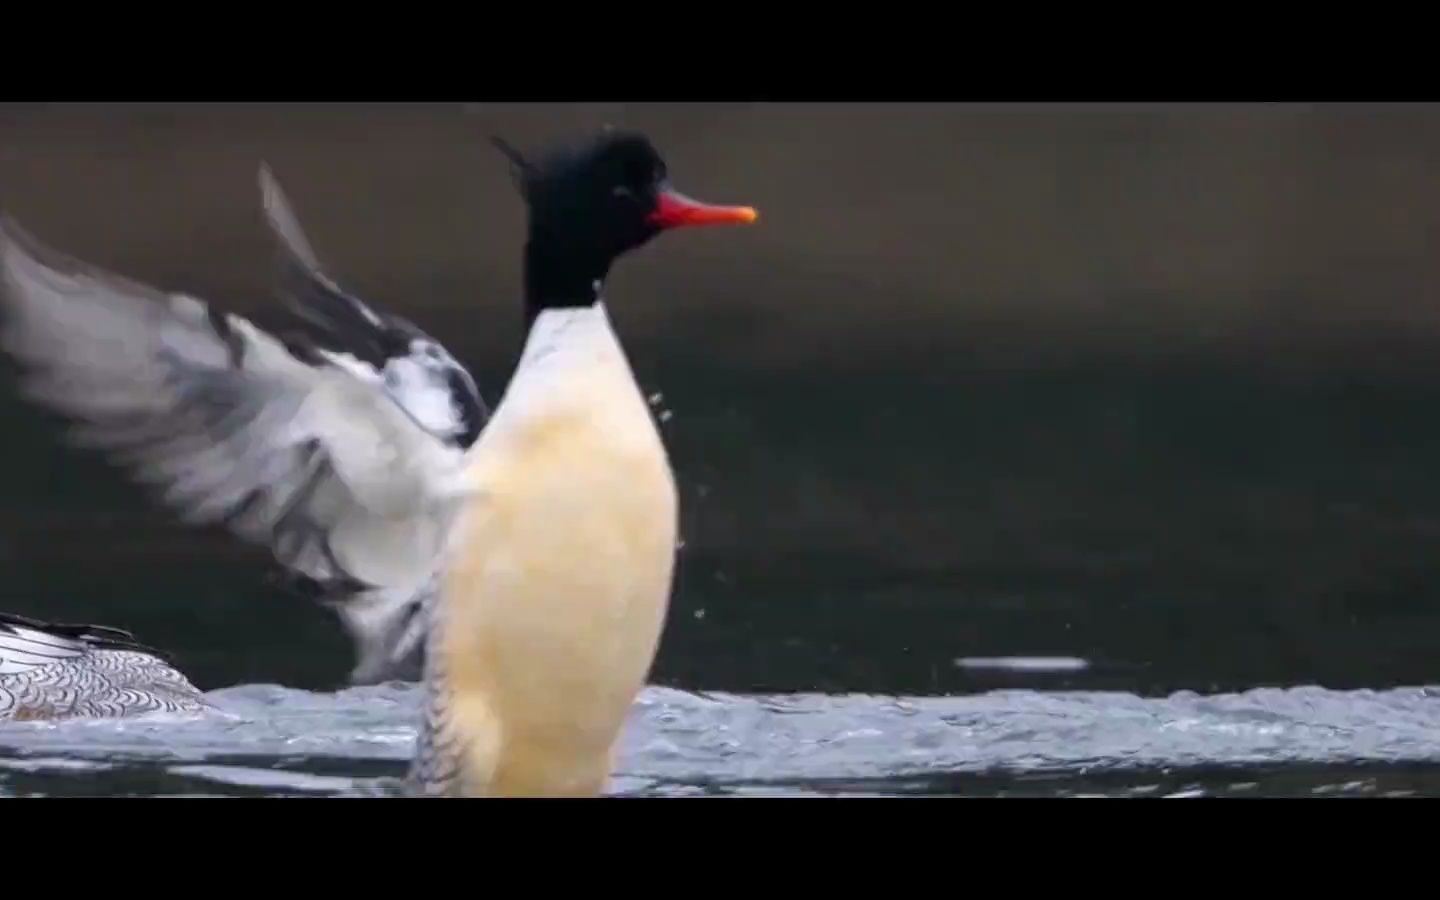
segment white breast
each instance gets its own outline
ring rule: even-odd
[[[477,496],[456,527],[442,599],[440,649],[451,697],[451,721],[467,751],[465,781],[484,793],[567,794],[599,791],[608,773],[611,749],[651,665],[667,610],[675,549],[677,507],[672,472],[653,419],[600,304],[590,309],[543,312],[535,323],[514,380],[472,455],[469,474]]]
[[[653,421],[636,384],[627,359],[614,333],[603,301],[589,307],[542,311],[536,318],[515,373],[487,435],[503,436],[507,430],[579,407],[596,424],[605,422],[645,441],[656,437]],[[646,413],[637,419],[636,410]]]

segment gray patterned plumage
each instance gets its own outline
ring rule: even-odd
[[[0,613],[0,722],[73,718],[109,718],[134,716],[153,712],[198,713],[213,709],[200,691],[155,651],[136,643],[130,633],[95,625],[62,625]]]
[[[429,610],[431,618],[425,637],[423,696],[415,752],[407,774],[406,785],[412,794],[427,797],[446,797],[459,796],[461,787],[458,746],[458,738],[449,726],[450,697],[444,655],[437,652],[436,643],[443,629],[437,618],[444,615],[443,604],[431,603]]]

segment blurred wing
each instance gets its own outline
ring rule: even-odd
[[[468,448],[477,438],[490,413],[470,373],[437,340],[406,319],[372,307],[344,289],[324,271],[287,198],[268,167],[261,166],[259,180],[266,220],[280,251],[280,287],[303,326],[301,337],[313,348],[346,354],[379,373],[381,385],[390,398],[425,430],[453,446]]]
[[[279,252],[279,287],[301,325],[300,333],[290,336],[293,351],[307,357],[334,357],[351,362],[425,432],[445,445],[464,451],[475,442],[491,414],[470,374],[440,342],[408,320],[369,305],[343,287],[324,270],[287,197],[268,166],[260,166],[259,179],[263,211]],[[417,588],[413,581],[365,586],[342,583],[319,583],[303,578],[291,580],[294,589],[341,609],[359,651],[351,682],[369,683],[390,678],[419,680],[423,671],[425,611],[434,598],[436,569],[432,567],[426,580]]]
[[[425,430],[383,387],[383,375],[350,356],[320,350],[303,358],[243,318],[217,311],[193,297],[162,292],[86,265],[42,246],[8,219],[0,221],[0,296],[4,347],[25,367],[24,390],[30,399],[73,420],[76,440],[103,449],[130,468],[138,479],[159,489],[164,501],[188,523],[221,523],[243,539],[269,547],[281,565],[330,589],[327,600],[341,604],[349,593],[377,586],[413,595],[431,576],[455,502],[462,494],[463,450]]]

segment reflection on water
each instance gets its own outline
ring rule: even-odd
[[[707,695],[651,687],[637,703],[610,792],[617,796],[1073,796],[1440,795],[1440,692],[1428,688],[1343,692],[1312,688],[1144,698],[1122,693],[1001,691],[965,697],[921,698],[860,695]],[[0,728],[0,795],[388,796],[397,794],[412,746],[418,690],[410,686],[367,687],[326,694],[255,684],[213,692],[225,714],[206,718],[11,724]]]

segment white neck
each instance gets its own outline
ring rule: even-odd
[[[598,300],[593,304],[586,306],[544,309],[538,314],[532,324],[516,372],[524,371],[556,351],[578,350],[598,337],[615,342],[604,300]]]
[[[653,428],[648,407],[636,383],[627,358],[613,329],[603,300],[590,306],[547,309],[535,317],[520,359],[507,390],[480,442],[503,439],[504,435],[529,427],[525,424],[552,417],[580,415],[591,421],[601,420],[626,432],[636,428]],[[645,412],[644,420],[636,416],[637,405]]]

